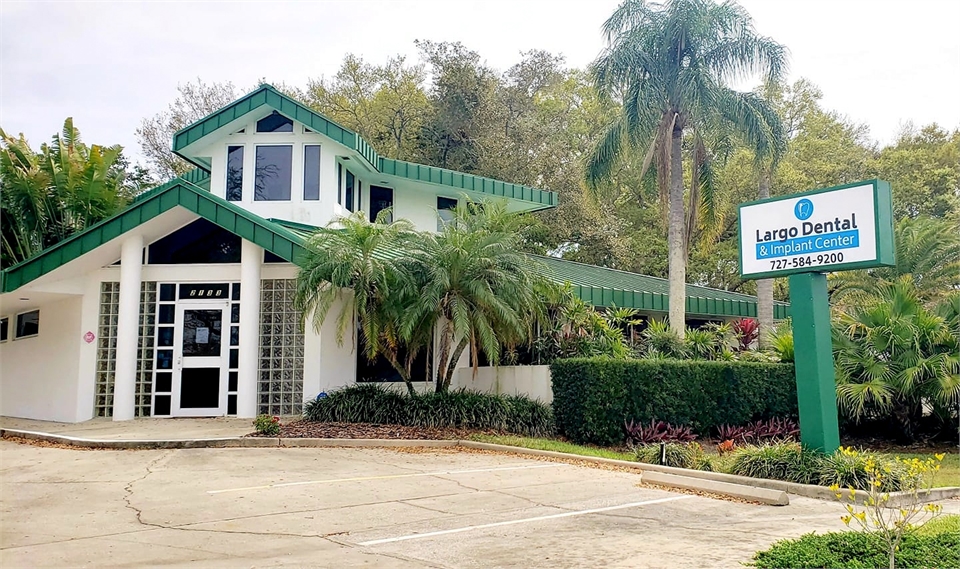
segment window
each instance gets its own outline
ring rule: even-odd
[[[16,333],[15,338],[18,339],[37,336],[39,332],[39,310],[32,310],[34,311],[27,312],[17,315],[16,320]]]
[[[256,151],[255,179],[254,184],[254,201],[287,201],[291,200],[292,146],[257,146]]]
[[[0,318],[0,342],[5,342],[8,340],[9,328],[9,317]]]
[[[458,200],[444,197],[437,197],[437,204],[438,217],[437,226],[437,230],[442,231],[446,224],[450,222],[454,219],[454,211],[458,204]]]
[[[256,127],[256,133],[272,133],[293,132],[293,121],[275,111],[272,114],[258,121]]]
[[[318,145],[304,145],[304,172],[303,195],[303,200],[320,200],[320,165],[321,147]]]
[[[370,221],[377,221],[377,218],[381,211],[387,210],[393,208],[393,190],[390,188],[370,185]],[[387,215],[386,223],[392,223],[393,219],[392,210]]]
[[[342,164],[338,163],[337,168],[337,202],[340,206],[343,204],[342,194],[343,182],[343,169]]]
[[[240,201],[242,197],[243,163],[243,158],[244,146],[229,146],[228,149],[226,182],[226,199],[229,201]]]
[[[241,239],[236,235],[221,228],[206,220],[201,218],[152,243],[148,250],[148,264],[187,264],[210,263],[240,263]]]
[[[354,206],[354,192],[355,178],[350,170],[346,170],[344,194],[343,205],[347,210],[351,212],[355,211]]]

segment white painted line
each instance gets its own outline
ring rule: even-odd
[[[398,537],[367,541],[359,543],[360,546],[369,546],[416,539],[426,538],[475,530],[555,519],[593,514],[667,502],[691,498],[694,497],[689,495],[671,497],[625,504],[621,505],[574,511],[522,519],[470,526],[446,530],[424,533],[407,535]]]
[[[434,476],[486,472],[492,472],[528,469],[551,468],[562,466],[562,464],[538,464],[530,465],[484,468],[457,470],[452,470],[432,472],[360,477],[305,481],[271,484],[267,485],[207,491],[208,494],[215,494],[253,490],[307,485],[380,480]]]

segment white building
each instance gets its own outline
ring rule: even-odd
[[[299,413],[305,400],[363,378],[353,344],[339,345],[333,330],[302,329],[292,303],[298,256],[310,231],[352,211],[366,211],[372,219],[385,207],[424,230],[434,230],[460,197],[506,199],[512,211],[533,211],[558,205],[554,192],[381,157],[361,138],[265,84],[257,90],[175,134],[173,150],[198,168],[140,196],[126,210],[0,273],[0,415],[67,422],[106,416],[119,420],[145,416],[213,416]],[[661,279],[542,257],[559,281],[570,282],[581,297],[595,304],[634,307],[652,315],[666,313],[667,283]],[[757,315],[754,297],[688,285],[687,309],[693,318],[726,318]],[[786,315],[786,306],[777,306],[777,317]]]

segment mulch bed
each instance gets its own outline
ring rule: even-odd
[[[457,440],[482,431],[466,429],[446,428],[429,428],[379,424],[353,423],[332,423],[297,420],[292,422],[281,424],[280,438],[311,438],[352,439]],[[247,436],[263,436],[254,433]]]

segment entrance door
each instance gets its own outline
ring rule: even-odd
[[[175,347],[174,354],[175,359],[171,414],[175,416],[221,416],[226,414],[228,366],[228,343],[223,336],[225,317],[229,317],[229,301],[197,302],[178,303],[174,343]]]

